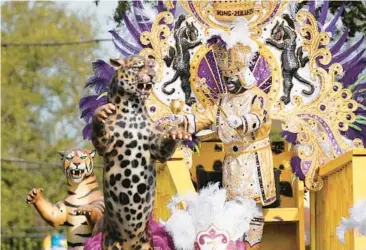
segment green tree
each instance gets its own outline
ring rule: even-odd
[[[23,159],[47,162],[61,162],[56,151],[81,146],[86,146],[90,148],[91,144],[82,140],[81,131],[83,124],[79,117],[78,101],[83,93],[86,79],[92,74],[91,63],[97,58],[98,44],[83,44],[74,46],[61,46],[51,47],[39,46],[3,47],[1,51],[1,107],[2,117],[1,122],[2,140],[1,155],[2,159]],[[3,3],[1,7],[2,21],[1,31],[2,43],[32,43],[78,41],[94,39],[97,31],[91,15],[77,13],[67,10],[58,3],[50,2],[12,2]],[[1,226],[3,235],[26,233],[35,233],[33,226],[42,226],[46,225],[30,206],[26,204],[26,194],[34,187],[44,187],[44,195],[53,202],[63,198],[66,193],[66,181],[59,167],[30,165],[28,164],[10,163],[2,160],[2,169],[1,192],[2,197],[1,208],[2,217]],[[33,249],[29,239],[17,245],[2,244],[2,249]],[[39,245],[33,248],[39,250]]]

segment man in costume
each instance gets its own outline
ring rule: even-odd
[[[255,200],[260,208],[264,205],[268,205],[274,202],[276,197],[272,155],[269,138],[271,123],[269,112],[270,103],[266,94],[256,86],[255,81],[241,54],[242,46],[238,44],[228,50],[224,47],[214,44],[214,49],[216,58],[223,75],[223,79],[228,91],[219,101],[216,105],[210,106],[202,113],[197,113],[185,115],[171,115],[178,124],[188,124],[187,129],[189,133],[194,134],[201,130],[210,128],[218,133],[220,140],[224,143],[225,157],[223,168],[223,185],[227,190],[229,199],[246,196]],[[248,249],[259,249],[259,244],[261,240],[264,222],[263,217],[257,217],[252,220],[249,232],[243,238]]]

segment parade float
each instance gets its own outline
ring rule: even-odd
[[[105,248],[126,249],[151,249],[150,241],[155,249],[233,249],[305,249],[306,218],[304,192],[310,192],[310,234],[312,250],[349,249],[362,249],[366,244],[366,238],[351,231],[341,241],[336,238],[337,225],[339,236],[353,225],[363,232],[363,223],[360,218],[347,221],[348,211],[353,205],[366,197],[364,181],[366,174],[362,166],[366,163],[365,136],[365,76],[364,37],[349,38],[341,23],[342,7],[333,15],[329,14],[327,2],[321,3],[310,2],[300,6],[297,2],[272,1],[158,1],[154,10],[141,1],[133,1],[130,12],[123,16],[124,26],[123,31],[110,30],[116,50],[121,56],[106,62],[97,59],[93,64],[94,74],[85,85],[94,89],[94,95],[84,96],[80,102],[81,116],[87,123],[83,131],[84,138],[92,140],[97,151],[105,160],[104,190],[105,202],[104,224],[89,241],[84,249],[101,249],[102,239]],[[232,95],[236,89],[245,89],[238,98]],[[152,236],[146,228],[147,224],[151,226]],[[220,182],[215,186],[209,186],[210,182]],[[211,211],[220,211],[218,217]]]

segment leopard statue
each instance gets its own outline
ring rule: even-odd
[[[134,56],[123,60],[111,58],[110,63],[115,68],[115,73],[108,90],[108,103],[103,105],[96,110],[92,120],[92,141],[99,155],[104,156],[104,197],[106,209],[103,219],[103,249],[123,250],[134,249],[152,249],[151,234],[148,223],[152,213],[155,193],[156,171],[154,165],[156,160],[163,162],[169,159],[173,154],[178,144],[177,140],[166,138],[153,132],[152,123],[149,119],[144,103],[150,92],[155,82],[155,59]]]
[[[273,46],[277,49],[282,51],[281,58],[282,66],[283,84],[284,94],[281,98],[285,105],[291,102],[291,91],[294,85],[293,80],[294,77],[309,88],[308,90],[302,90],[302,93],[309,96],[314,93],[314,85],[310,82],[299,75],[298,71],[300,67],[304,67],[309,60],[309,57],[303,57],[302,47],[299,47],[296,51],[296,41],[297,35],[295,31],[295,26],[293,21],[286,13],[283,17],[289,25],[284,25],[284,22],[280,23],[277,21],[271,32],[271,38],[266,39],[266,43]]]
[[[68,188],[66,197],[53,205],[42,196],[43,188],[34,188],[28,193],[27,200],[27,204],[33,204],[35,208],[43,219],[50,225],[54,227],[63,226],[67,226],[67,240],[68,248],[78,250],[84,249],[84,244],[87,239],[92,236],[94,225],[102,218],[104,211],[104,206],[103,195],[98,185],[96,176],[93,172],[93,159],[95,155],[95,150],[81,149],[72,149],[64,152],[60,152],[63,162],[62,170],[67,179],[67,184]]]
[[[162,90],[164,94],[170,95],[174,93],[175,89],[168,90],[166,89],[169,85],[173,83],[180,77],[181,83],[181,87],[185,95],[185,103],[190,106],[195,103],[195,99],[191,95],[192,90],[189,82],[190,76],[189,68],[190,68],[190,50],[201,44],[201,42],[198,38],[198,29],[194,25],[194,24],[186,21],[184,26],[183,23],[186,19],[185,15],[180,15],[176,21],[174,29],[175,47],[170,47],[169,51],[169,55],[163,58],[169,68],[173,63],[173,68],[175,71],[175,73],[171,80],[168,81],[163,84]]]

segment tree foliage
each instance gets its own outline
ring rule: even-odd
[[[2,88],[1,95],[2,103],[1,107],[2,117],[1,122],[2,140],[1,155],[2,159],[24,159],[36,161],[51,162],[61,162],[57,151],[85,145],[82,139],[81,130],[83,123],[79,117],[78,101],[83,92],[85,81],[91,73],[91,62],[97,58],[98,44],[85,44],[87,45],[51,47],[17,47],[1,48],[1,66]],[[77,41],[95,38],[96,30],[91,22],[92,16],[84,15],[67,10],[59,4],[54,2],[20,2],[12,1],[1,4],[2,19],[1,30],[2,42],[40,42]],[[66,181],[59,167],[41,166],[36,170],[29,169],[40,166],[34,165],[9,163],[2,161],[2,178],[1,183],[2,207],[1,211],[2,219],[1,225],[3,234],[34,233],[33,226],[45,226],[44,222],[26,202],[26,194],[34,187],[41,187],[45,190],[43,194],[53,202],[62,199],[66,193]],[[4,243],[2,249],[7,249]]]

